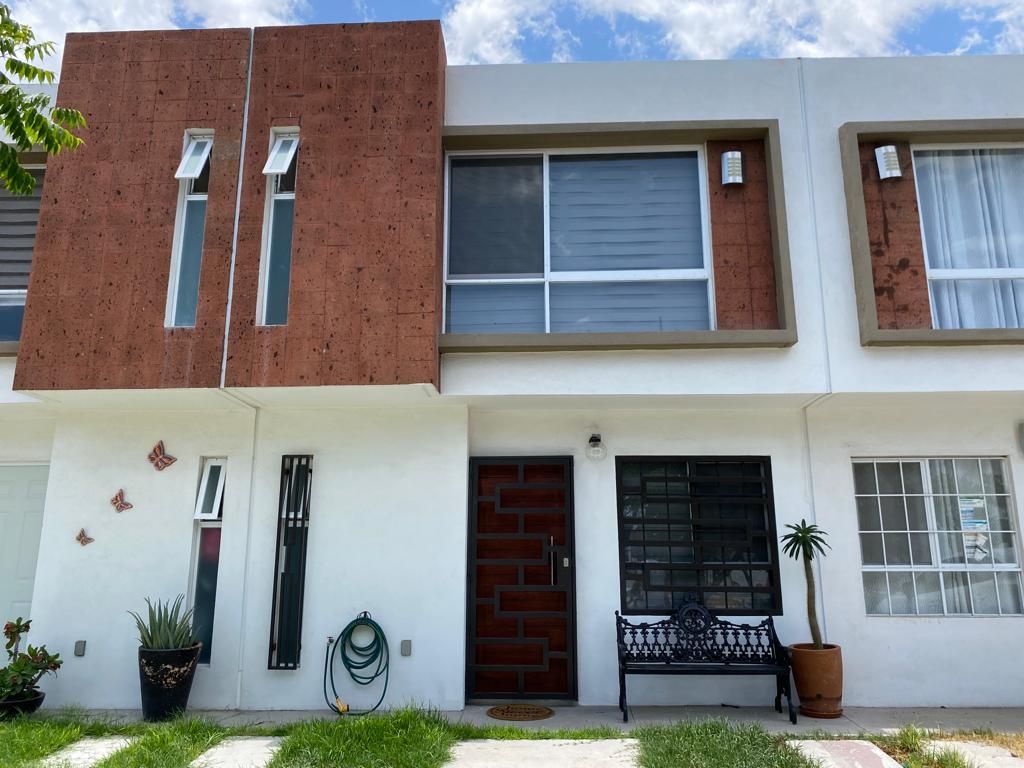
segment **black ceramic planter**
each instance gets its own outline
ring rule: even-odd
[[[148,721],[164,720],[185,711],[196,669],[201,646],[201,642],[189,648],[166,650],[158,650],[139,648],[138,654],[143,718]]]
[[[18,699],[8,699],[0,700],[0,720],[12,718],[18,715],[34,713],[40,707],[45,697],[45,693],[37,691],[30,696]]]

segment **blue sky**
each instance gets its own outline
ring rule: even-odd
[[[750,58],[808,56],[863,56],[1018,53],[1024,51],[1024,0],[979,0],[965,3],[942,0],[650,0],[12,0],[15,17],[33,26],[40,38],[60,41],[67,31],[235,26],[438,18],[443,22],[450,63],[480,63],[697,58]]]

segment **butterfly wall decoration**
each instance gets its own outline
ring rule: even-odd
[[[166,453],[163,441],[161,439],[149,454],[147,458],[157,471],[162,471],[173,464],[178,459]]]
[[[78,543],[83,547],[94,542],[95,539],[87,535],[87,534],[84,528],[81,528],[75,538]]]
[[[116,512],[120,513],[132,509],[133,505],[125,500],[124,495],[124,489],[120,489],[110,501],[111,505],[115,508]]]

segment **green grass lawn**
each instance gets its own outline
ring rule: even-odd
[[[209,721],[185,717],[164,724],[122,723],[93,718],[81,712],[67,712],[0,722],[0,767],[5,768],[28,768],[44,757],[85,736],[122,735],[134,737],[132,744],[99,764],[99,768],[185,768],[200,754],[227,736],[283,735],[283,744],[270,765],[274,768],[439,768],[447,761],[455,742],[476,739],[591,739],[631,737],[638,739],[640,768],[814,768],[812,764],[786,745],[786,735],[769,734],[758,725],[731,724],[724,720],[689,721],[667,726],[639,727],[627,735],[611,727],[576,730],[521,729],[510,726],[479,726],[449,722],[440,714],[428,711],[402,710],[378,716],[311,721],[272,728],[222,726]],[[865,735],[907,768],[969,768],[953,754],[928,755],[923,749],[926,741],[937,736],[909,726],[890,736]],[[975,732],[960,737],[1001,744],[1021,736]],[[800,738],[830,738],[820,734]]]

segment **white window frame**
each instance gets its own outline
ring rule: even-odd
[[[264,209],[264,221],[261,244],[261,253],[257,300],[257,325],[262,326],[271,325],[266,322],[266,296],[268,289],[269,254],[273,225],[273,201],[281,199],[295,199],[295,192],[278,192],[276,188],[279,177],[286,173],[299,148],[300,140],[299,127],[272,128],[267,162],[264,167],[263,172],[267,180],[266,198]],[[289,162],[282,172],[272,168],[271,164],[279,155],[279,144],[286,138],[296,139],[293,149],[288,153]]]
[[[186,133],[186,141],[179,166],[175,174],[175,178],[180,180],[198,178],[210,157],[213,143],[213,131],[191,130]],[[192,148],[198,144],[202,145],[196,170],[192,172],[186,172],[186,165],[190,159]]]
[[[451,285],[544,284],[545,334],[551,334],[550,284],[555,283],[600,283],[694,281],[707,280],[709,330],[716,330],[716,312],[711,240],[706,154],[705,145],[655,145],[649,146],[576,148],[551,148],[531,150],[452,150],[446,152],[445,163],[443,247],[444,290],[442,294],[442,332],[447,333],[447,295]],[[668,153],[696,152],[698,167],[698,186],[702,232],[703,268],[635,270],[552,271],[550,245],[550,190],[549,165],[551,156]],[[496,156],[542,158],[543,216],[543,276],[524,278],[450,278],[449,273],[449,244],[451,159],[456,158],[491,157]]]
[[[195,326],[181,326],[174,324],[176,315],[187,202],[199,200],[208,200],[208,193],[196,194],[191,192],[192,183],[201,173],[209,158],[212,149],[214,134],[213,129],[191,129],[185,132],[183,143],[182,160],[174,177],[179,180],[179,188],[174,227],[167,297],[164,324],[166,328],[189,327]],[[209,139],[209,143],[203,154],[203,160],[196,175],[182,175],[184,163],[194,141]]]
[[[27,299],[27,289],[2,289],[0,292],[0,307],[15,306],[25,306]],[[21,166],[27,171],[42,170],[45,172],[46,164],[33,163]],[[43,183],[45,184],[45,173]]]
[[[924,219],[920,198],[920,187],[915,154],[920,151],[966,150],[1024,149],[1024,142],[957,142],[955,143],[915,143],[910,145],[913,177],[915,188],[915,198],[918,206],[921,241],[928,291],[932,328],[939,329],[931,288],[932,282],[962,280],[991,280],[1024,279],[1024,268],[952,269],[936,269],[930,267],[926,243]],[[986,330],[1006,330],[1001,327]]]
[[[194,610],[196,595],[196,582],[198,574],[199,554],[202,533],[204,529],[212,528],[223,529],[223,518],[220,512],[223,498],[224,481],[226,477],[227,459],[223,457],[204,457],[201,461],[201,470],[200,483],[197,493],[193,521],[193,534],[187,591],[187,605]],[[217,465],[222,467],[218,483],[218,491],[213,507],[216,516],[204,516],[200,514],[200,506],[205,493],[209,477],[208,466]],[[210,666],[212,663],[212,655],[211,661],[200,666]]]
[[[894,613],[884,614],[867,613],[865,604],[865,615],[869,618],[931,619],[938,618],[998,618],[1021,619],[1024,614],[1000,613],[975,613],[972,594],[972,613],[950,613],[947,608],[945,591],[941,577],[942,573],[1018,573],[1024,598],[1024,546],[1021,542],[1021,516],[1017,508],[1012,473],[1012,465],[1007,455],[980,453],[957,453],[946,455],[908,456],[851,456],[851,465],[861,463],[870,464],[904,462],[919,463],[922,467],[922,493],[928,529],[928,539],[932,563],[928,565],[870,565],[864,564],[860,540],[861,532],[859,520],[856,521],[858,555],[861,573],[882,573],[886,575],[887,595],[891,598],[888,573],[935,573],[939,575],[943,614],[916,613],[912,614]],[[1007,486],[1006,494],[963,494],[968,495],[1005,495],[1009,500],[1017,563],[972,564],[968,563],[943,563],[938,542],[938,535],[948,531],[938,527],[933,500],[937,494],[933,491],[929,461],[958,460],[997,460],[1002,462]],[[882,534],[883,559],[885,559],[884,529],[879,529]],[[917,608],[917,585],[914,581],[914,601]],[[996,600],[1001,612],[1001,600],[996,589]],[[875,494],[876,499],[897,494]],[[855,515],[857,494],[854,488]],[[906,499],[905,492],[899,496]],[[861,584],[861,595],[865,594]],[[961,495],[957,486],[957,496]],[[895,529],[892,533],[901,533]]]
[[[220,508],[222,500],[226,474],[226,458],[206,458],[203,463],[201,479],[196,499],[196,503],[194,511],[194,519],[198,521],[220,520]],[[220,466],[221,470],[218,476],[212,512],[207,514],[202,511],[202,503],[206,495],[210,479],[210,469],[214,466]]]

